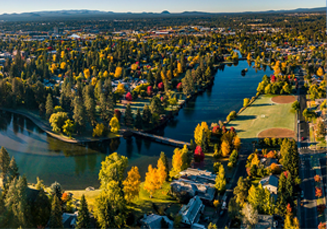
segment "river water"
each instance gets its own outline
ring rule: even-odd
[[[21,116],[8,113],[0,113],[0,146],[4,146],[8,151],[10,155],[15,157],[20,173],[25,175],[30,183],[35,183],[37,175],[48,186],[55,181],[59,182],[65,190],[74,189],[83,189],[89,186],[99,187],[98,175],[101,165],[106,156],[113,152],[117,152],[128,157],[130,166],[138,166],[143,179],[148,166],[151,162],[154,166],[162,150],[171,159],[174,148],[169,146],[163,145],[140,138],[132,138],[127,140],[122,138],[110,140],[103,143],[93,143],[82,146],[73,144],[64,143],[49,136],[41,130],[30,121]],[[272,72],[268,67],[266,71],[260,70],[256,72],[255,69],[249,67],[247,61],[240,61],[237,66],[225,66],[224,70],[220,70],[216,73],[213,86],[208,90],[191,101],[180,111],[178,116],[166,126],[156,131],[157,134],[167,137],[189,142],[192,137],[196,125],[202,121],[207,121],[210,126],[210,122],[217,122],[225,119],[229,112],[233,110],[237,111],[243,106],[243,98],[250,98],[255,95],[257,86],[264,74],[270,75]],[[241,76],[241,70],[245,68],[249,69],[245,76]]]

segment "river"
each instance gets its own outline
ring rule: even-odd
[[[35,183],[37,175],[47,186],[55,181],[59,182],[65,190],[74,189],[83,189],[89,186],[99,187],[98,175],[101,165],[106,156],[113,152],[117,152],[128,157],[130,166],[134,165],[138,166],[143,179],[148,166],[151,162],[154,166],[162,150],[171,159],[174,148],[169,146],[163,145],[140,138],[132,138],[127,140],[122,138],[110,140],[103,143],[94,143],[83,146],[65,143],[55,139],[49,136],[41,130],[29,120],[21,116],[8,113],[0,113],[0,146],[4,146],[8,151],[10,155],[15,157],[20,173],[25,175],[30,183]],[[243,106],[243,98],[250,98],[255,95],[257,86],[264,74],[270,75],[272,72],[269,68],[264,72],[263,70],[255,71],[255,69],[249,67],[247,61],[240,61],[237,66],[225,66],[224,70],[220,70],[216,73],[213,86],[202,94],[197,96],[194,100],[189,102],[179,113],[175,120],[160,129],[156,131],[156,133],[167,137],[189,142],[193,137],[193,133],[196,126],[199,122],[204,121],[209,123],[225,119],[229,112],[233,110],[237,111]],[[245,76],[241,76],[241,70],[245,68],[249,69]]]

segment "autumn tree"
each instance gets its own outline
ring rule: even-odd
[[[257,224],[258,222],[258,210],[255,209],[252,205],[247,203],[242,210],[242,212],[244,216],[243,221],[244,219],[244,224],[250,224],[252,226]]]
[[[221,147],[222,155],[223,157],[227,157],[229,154],[231,150],[231,148],[230,143],[226,140],[224,139],[222,142]]]
[[[215,187],[219,193],[223,192],[226,188],[226,183],[225,170],[222,164],[220,164],[219,169],[217,173],[216,179],[215,182]]]
[[[236,202],[242,207],[243,207],[247,199],[248,191],[248,186],[243,177],[239,177],[237,184],[237,185],[234,189],[234,194],[236,198]]]
[[[123,184],[124,188],[123,189],[125,196],[126,201],[129,202],[133,201],[136,197],[138,197],[140,189],[140,185],[141,181],[140,182],[141,175],[140,177],[139,171],[137,166],[133,166],[129,172],[128,171],[127,177],[124,181]]]
[[[119,121],[118,121],[117,117],[114,116],[110,121],[109,125],[111,126],[111,132],[113,133],[117,133],[119,131],[120,127]]]
[[[100,125],[99,122],[93,130],[92,136],[95,137],[99,137],[103,136],[105,127],[104,126],[102,123]]]
[[[160,184],[160,187],[162,187],[162,184],[166,181],[167,177],[167,173],[166,169],[167,170],[164,163],[161,159],[160,157],[157,163],[157,166],[158,180]]]
[[[51,94],[48,94],[45,108],[46,108],[46,117],[48,120],[51,115],[52,115],[54,107],[53,103],[52,96]]]
[[[250,99],[248,98],[244,98],[243,102],[243,106],[244,108],[248,106]]]
[[[241,147],[241,142],[240,138],[236,135],[233,140],[233,144],[235,149],[239,150]]]
[[[151,199],[153,194],[157,189],[161,188],[160,187],[160,183],[157,169],[152,167],[152,165],[149,165],[144,184],[144,189],[149,192],[150,196]]]

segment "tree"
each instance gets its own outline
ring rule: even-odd
[[[8,169],[8,183],[9,183],[15,179],[16,178],[18,179],[19,176],[18,167],[15,160],[14,156],[13,156],[10,161]]]
[[[53,113],[54,105],[53,107],[53,102],[51,94],[48,94],[46,102],[46,107],[45,105],[46,111],[46,118],[48,119],[51,115]]]
[[[1,176],[2,180],[4,179],[8,172],[10,162],[10,158],[9,154],[5,148],[3,147],[1,147],[0,154],[0,166]]]
[[[227,157],[229,154],[231,150],[231,149],[230,145],[228,141],[224,139],[222,142],[221,147],[222,155],[223,157]]]
[[[85,108],[80,97],[76,97],[73,104],[74,104],[73,117],[74,121],[79,129],[85,125],[86,118],[85,115]]]
[[[117,181],[112,180],[107,183],[101,186],[102,190],[98,197],[96,198],[94,215],[97,221],[102,229],[111,228],[123,228],[126,223],[127,213],[126,204],[121,187]]]
[[[321,178],[318,174],[314,176],[315,183],[316,182],[318,183],[321,182]]]
[[[10,184],[8,189],[8,193],[6,195],[5,204],[7,211],[9,222],[9,227],[14,227],[16,228],[21,227],[26,228],[30,227],[30,217],[31,219],[30,210],[30,206],[28,205],[27,198],[26,190],[27,188],[27,182],[25,177],[21,177],[18,179],[19,178],[14,178]]]
[[[215,187],[219,193],[223,192],[224,191],[226,187],[226,183],[225,172],[224,168],[222,164],[220,164],[218,172],[216,178],[215,183]]]
[[[124,188],[123,189],[125,196],[125,200],[128,202],[130,202],[139,196],[140,186],[141,180],[140,182],[141,175],[140,177],[139,171],[137,166],[133,166],[129,172],[128,173],[127,177],[124,181],[123,184]]]
[[[250,99],[248,98],[244,98],[243,102],[243,106],[244,108],[248,106]]]
[[[296,101],[292,103],[292,110],[293,112],[297,112],[300,111],[300,105],[299,101]]]
[[[194,152],[194,160],[197,162],[201,162],[203,161],[205,156],[201,148],[201,146],[197,146]]]
[[[57,182],[53,182],[55,183],[51,184],[50,189],[51,189],[51,193],[53,196],[57,196],[59,200],[61,199],[63,191],[61,185]]]
[[[176,177],[182,170],[183,163],[183,159],[181,151],[179,149],[175,149],[174,152],[174,154],[172,158],[172,168],[169,174],[171,178],[172,177]]]
[[[237,183],[237,185],[234,189],[234,194],[236,198],[236,203],[237,203],[242,207],[243,207],[247,199],[248,190],[248,186],[243,177],[240,177]]]
[[[136,116],[135,121],[135,128],[138,129],[142,129],[142,117],[139,109],[138,107]]]
[[[134,122],[133,116],[130,104],[127,104],[127,106],[125,112],[124,121],[126,126],[132,126]]]
[[[208,229],[217,229],[217,225],[211,222],[210,222],[208,226]]]
[[[31,206],[32,217],[32,221],[33,227],[37,228],[38,227],[42,227],[44,228],[47,224],[48,223],[51,212],[51,204],[48,197],[47,196],[43,190],[44,189],[40,189],[40,190],[37,197],[34,202]]]
[[[103,136],[105,127],[104,126],[102,123],[100,125],[99,122],[93,130],[92,136],[95,137],[99,137]]]
[[[128,164],[128,160],[127,157],[119,155],[116,152],[106,157],[105,161],[101,161],[101,169],[99,173],[99,178],[101,185],[102,188],[106,187],[107,184],[111,181],[113,181],[122,182],[124,175],[126,169]]]
[[[322,188],[320,188],[316,187],[315,190],[315,196],[319,198],[320,197],[322,196]]]
[[[257,188],[253,185],[252,185],[248,191],[248,195],[247,200],[248,198],[248,203],[252,205],[253,209],[258,209],[259,205],[260,205],[260,201],[262,201],[262,193],[260,193],[261,191],[262,186]]]
[[[49,122],[51,125],[54,132],[61,132],[64,125],[66,121],[67,119],[68,121],[68,114],[65,112],[59,112],[57,113],[53,113],[50,117]]]
[[[55,195],[53,198],[52,204],[50,217],[49,222],[49,228],[63,228],[62,219],[62,211],[60,202],[59,198]]]
[[[152,167],[152,165],[149,165],[144,184],[144,189],[149,192],[150,196],[150,198],[152,198],[152,194],[158,189],[160,188],[160,185],[158,173],[157,169]]]
[[[244,216],[244,223],[246,224],[250,224],[252,226],[258,223],[258,211],[250,204],[246,203],[243,209],[242,208],[242,212]]]
[[[160,160],[162,161],[165,168],[166,174],[166,181],[168,178],[169,170],[168,163],[168,159],[164,152],[161,152],[160,156]]]
[[[80,206],[78,210],[78,214],[77,219],[76,226],[75,228],[77,229],[90,228],[90,214],[88,210],[88,206],[85,197],[85,195],[83,194],[80,201]]]
[[[125,89],[124,84],[118,83],[117,87],[115,92],[120,96],[124,94],[125,93]]]
[[[164,113],[164,109],[159,98],[156,96],[154,96],[151,100],[149,108],[150,108],[152,114],[156,114],[160,115],[160,114]]]
[[[321,77],[324,75],[324,72],[322,67],[319,67],[317,71],[317,75]]]
[[[235,149],[239,150],[241,147],[241,140],[240,139],[237,135],[234,137],[233,144],[235,148]]]
[[[144,109],[143,107],[142,121],[143,125],[148,128],[149,126],[150,128],[151,116],[152,116],[151,111],[149,108],[149,106],[145,104]]]
[[[167,170],[165,166],[163,161],[162,161],[160,157],[157,163],[157,164],[158,180],[160,184],[160,188],[162,185],[166,180],[167,178],[167,173],[166,169]]]
[[[119,121],[118,121],[117,117],[114,116],[110,121],[111,131],[113,133],[117,133],[119,131],[120,127]]]
[[[75,131],[76,126],[73,122],[72,120],[68,119],[65,122],[65,123],[62,127],[64,133],[70,137],[72,137],[72,133],[76,132]]]

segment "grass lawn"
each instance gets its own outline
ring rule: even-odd
[[[132,204],[129,205],[129,208],[133,211],[136,218],[140,217],[144,214],[152,212],[153,213],[157,213],[153,207],[153,203],[154,204],[156,205],[158,209],[160,209],[164,210],[168,205],[172,205],[172,209],[169,210],[173,212],[178,211],[179,211],[180,207],[180,206],[174,198],[168,195],[170,188],[170,183],[167,182],[163,184],[162,189],[157,190],[153,195],[151,199],[149,193],[143,188],[144,186],[144,182],[142,182],[140,186],[140,189],[139,198],[135,199]]]
[[[84,193],[89,209],[92,211],[94,210],[95,202],[96,197],[100,194],[100,189],[96,189],[95,191],[76,190],[70,191],[66,191],[67,193],[71,193],[73,194],[73,198],[78,199],[80,199]]]
[[[271,128],[286,128],[295,131],[295,113],[290,112],[292,103],[284,104],[278,104],[271,101],[272,96],[268,96],[264,95],[259,97],[254,103],[245,109],[242,113],[238,115],[236,119],[232,121],[228,124],[229,127],[233,126],[236,130],[240,138],[257,138],[258,134],[262,131]]]

